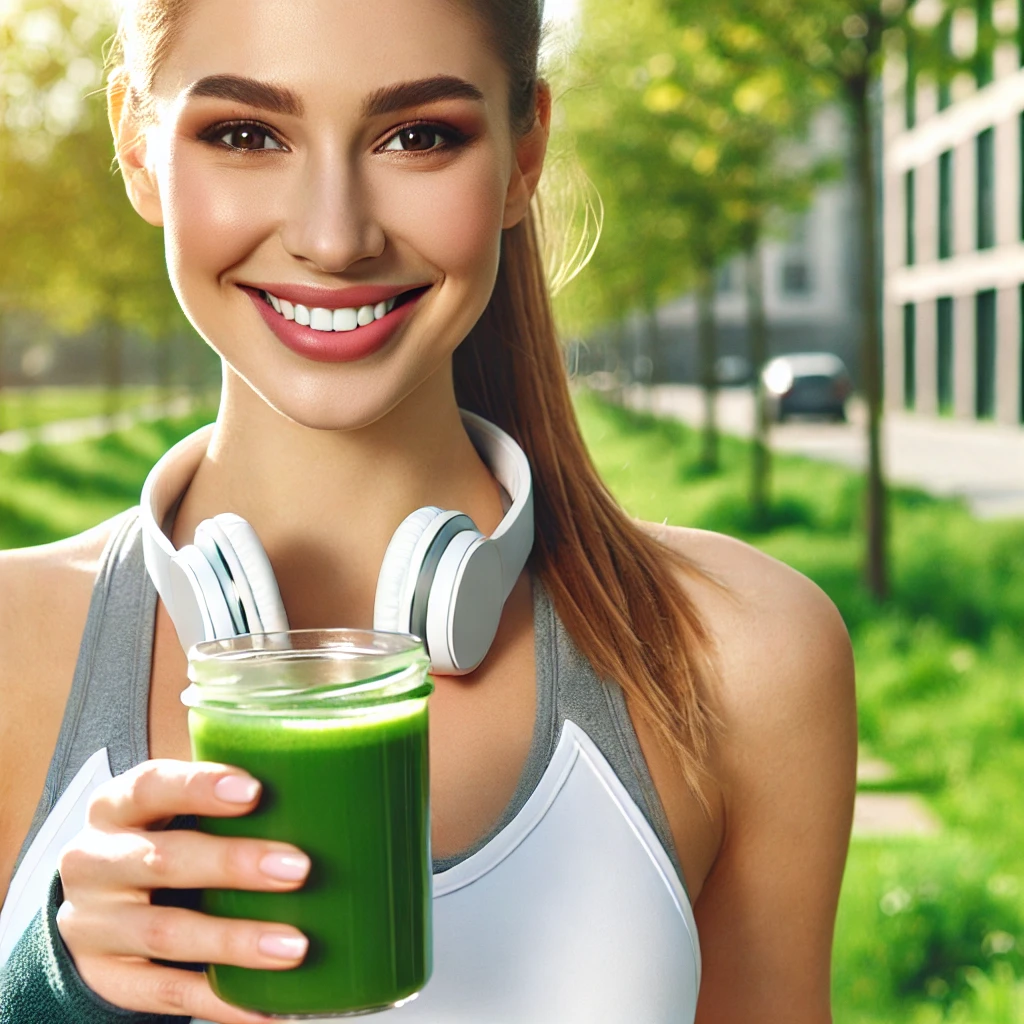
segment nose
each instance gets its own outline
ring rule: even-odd
[[[282,231],[282,244],[290,254],[327,273],[341,273],[361,260],[382,255],[386,245],[385,231],[375,213],[369,193],[356,169],[347,165],[344,155],[336,152],[310,157],[295,182]]]

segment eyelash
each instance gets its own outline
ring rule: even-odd
[[[252,154],[279,151],[266,149],[246,150],[239,147],[226,145],[220,141],[225,135],[240,128],[253,128],[268,136],[284,149],[284,144],[270,127],[258,121],[240,119],[216,123],[201,132],[197,138],[203,141],[235,153]],[[426,129],[444,140],[444,144],[425,151],[418,151],[423,155],[435,153],[458,148],[470,140],[470,136],[450,126],[428,121],[412,121],[397,127],[376,147],[375,152],[380,152],[403,132],[413,129]],[[416,155],[417,151],[399,151],[392,152],[404,152],[406,156]]]

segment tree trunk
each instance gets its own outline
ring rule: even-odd
[[[745,258],[749,347],[753,380],[754,416],[751,451],[751,486],[750,497],[753,522],[758,529],[767,529],[770,516],[770,480],[771,462],[767,408],[763,372],[768,356],[767,322],[764,298],[764,281],[762,255],[759,245],[755,242],[748,250]]]
[[[701,270],[697,288],[699,370],[704,399],[704,419],[699,467],[703,472],[710,473],[718,472],[719,466],[717,415],[717,379],[715,369],[717,342],[714,304],[716,291],[714,270],[709,267]]]
[[[123,336],[121,328],[111,321],[106,321],[101,328],[102,334],[105,394],[104,413],[112,429],[114,417],[121,411],[123,380]]]
[[[8,400],[6,390],[5,361],[6,351],[6,325],[2,314],[0,314],[0,433],[8,429],[8,417],[7,412]]]
[[[172,341],[172,336],[168,334],[161,334],[156,340],[156,374],[159,391],[159,401],[168,402],[172,397],[171,361]]]
[[[868,411],[868,455],[866,509],[867,544],[865,578],[872,595],[881,602],[887,596],[889,587],[887,557],[887,494],[883,476],[881,443],[882,383],[879,280],[880,274],[877,188],[876,184],[874,130],[870,79],[866,75],[850,83],[849,92],[854,113],[857,177],[861,200],[862,242],[862,304],[864,316],[862,362],[863,382]]]

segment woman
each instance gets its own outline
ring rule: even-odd
[[[502,493],[460,423],[459,405],[491,419],[519,442],[532,462],[537,537],[530,565],[512,591],[488,657],[470,676],[439,676],[431,707],[432,831],[436,873],[485,848],[539,783],[563,722],[579,718],[637,807],[652,856],[670,860],[694,910],[702,960],[695,943],[649,978],[620,935],[596,935],[613,967],[570,970],[578,949],[524,949],[503,992],[483,991],[462,1017],[423,998],[421,1020],[693,1020],[695,995],[652,1010],[674,967],[700,978],[698,1022],[828,1022],[830,944],[853,804],[856,733],[849,640],[834,607],[810,582],[751,548],[718,535],[633,522],[615,506],[596,477],[578,436],[555,338],[530,206],[544,163],[551,95],[537,75],[539,0],[135,0],[121,26],[122,63],[109,77],[109,107],[120,166],[135,211],[165,232],[169,273],[184,311],[224,363],[224,389],[215,433],[167,529],[176,548],[188,544],[201,520],[230,509],[251,522],[269,555],[292,628],[371,624],[378,569],[395,526],[421,505],[463,510],[487,533],[503,518]],[[0,739],[0,876],[6,880],[68,783],[68,749],[107,750],[115,777],[96,788],[87,823],[65,847],[49,901],[16,946],[7,973],[4,1020],[32,1020],[31,999],[52,998],[46,1019],[148,1019],[161,1013],[234,1024],[263,1019],[218,1001],[203,975],[174,965],[204,960],[285,971],[302,961],[306,938],[286,926],[216,920],[183,908],[175,890],[212,886],[285,891],[302,885],[309,860],[285,844],[218,839],[160,827],[173,816],[246,814],[256,804],[258,784],[230,766],[191,765],[184,707],[185,655],[143,572],[135,511],[66,542],[0,555],[0,666],[5,712]],[[377,328],[298,334],[280,323],[299,306],[340,309],[366,286],[388,296]],[[540,957],[550,958],[548,1009],[516,1010],[529,993]],[[470,953],[467,948],[437,951],[437,972]],[[619,881],[600,879],[591,896],[597,909]],[[39,995],[39,962],[61,979]],[[580,834],[578,864],[600,856]],[[113,723],[108,737],[90,739],[98,721]],[[574,1018],[592,992],[608,996]]]

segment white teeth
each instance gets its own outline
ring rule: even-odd
[[[395,308],[398,296],[384,300],[374,305],[366,305],[356,308],[345,308],[332,310],[322,307],[310,308],[300,304],[295,304],[264,291],[264,297],[278,313],[289,320],[293,320],[302,326],[308,326],[315,330],[345,332],[370,324],[384,317]]]
[[[358,325],[357,313],[355,309],[349,308],[338,309],[333,312],[333,330],[337,332],[347,332],[355,329]]]
[[[332,310],[320,307],[312,309],[310,316],[310,325],[312,329],[320,331],[333,331],[333,315]]]

